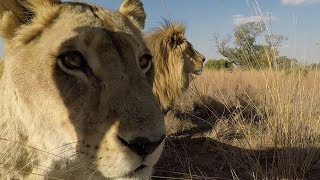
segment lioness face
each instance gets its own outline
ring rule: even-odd
[[[5,62],[5,68],[9,69],[17,98],[21,104],[20,110],[25,117],[26,123],[38,130],[39,138],[42,142],[29,142],[42,149],[54,149],[68,144],[75,147],[68,150],[61,150],[61,158],[44,161],[65,169],[60,171],[56,169],[49,173],[52,177],[73,178],[103,177],[124,179],[128,178],[145,179],[151,175],[153,165],[157,162],[163,148],[165,131],[163,117],[154,100],[150,83],[153,72],[151,57],[133,17],[121,12],[109,11],[98,7],[80,3],[63,3],[54,5],[59,7],[58,14],[52,16],[46,27],[35,36],[27,42],[22,43],[6,53],[10,61]],[[26,30],[33,23],[24,26]],[[126,0],[127,5],[131,0]]]

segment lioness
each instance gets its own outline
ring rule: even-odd
[[[97,6],[73,2],[62,2],[58,0],[0,0],[0,35],[4,38],[6,46],[4,60],[0,62],[0,76],[0,179],[145,179],[149,178],[163,148],[165,131],[163,117],[152,95],[152,88],[150,84],[153,72],[151,56],[141,34],[145,19],[145,14],[142,4],[139,0],[125,0],[117,12],[107,10]]]

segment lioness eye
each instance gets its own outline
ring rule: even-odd
[[[84,66],[85,65],[85,61],[81,53],[77,51],[73,51],[62,54],[58,58],[61,62],[63,66],[69,69],[78,69]]]
[[[147,73],[150,70],[152,66],[152,55],[150,54],[145,54],[140,58],[139,63],[139,65],[143,72],[143,73]]]

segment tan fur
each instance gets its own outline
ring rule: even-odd
[[[5,49],[11,49],[10,44],[17,46],[21,43],[27,43],[33,39],[47,26],[52,22],[58,14],[58,6],[53,5],[61,1],[55,0],[34,0],[30,1],[22,0],[4,0],[0,2],[0,8],[2,17],[0,20],[0,35],[4,38],[5,42]],[[12,39],[16,42],[6,42]],[[28,26],[28,28],[24,28],[24,26]],[[16,36],[17,33],[20,36]],[[35,15],[35,11],[37,14]]]
[[[1,79],[3,71],[3,62],[1,58],[0,60],[0,79]]]
[[[128,14],[132,21],[138,26],[142,29],[144,28],[145,21],[146,17],[146,15],[143,8],[136,8],[139,7],[143,7],[143,3],[138,0],[127,0],[120,6],[119,11],[120,12],[126,14]]]
[[[139,64],[140,58],[149,53],[146,45],[143,40],[140,29],[144,22],[141,18],[145,16],[142,5],[138,0],[134,1],[127,0],[122,4],[120,12],[115,12],[83,3],[65,3],[55,0],[0,0],[0,34],[5,40],[5,55],[0,64],[0,179],[80,179],[148,179],[152,172],[152,168],[159,158],[164,144],[165,127],[162,114],[157,105],[152,94],[152,86],[153,71],[144,69]],[[65,54],[77,52],[82,63],[81,67],[71,68],[65,65]],[[147,155],[142,156],[132,147],[144,147],[146,141],[155,143]],[[137,170],[142,165],[147,166]]]
[[[153,92],[160,103],[162,110],[166,112],[171,108],[172,103],[188,88],[191,74],[201,74],[205,57],[193,48],[192,44],[185,39],[185,28],[182,24],[165,21],[161,28],[157,28],[146,34],[145,38],[148,46],[152,54],[155,68],[155,74],[153,86]]]

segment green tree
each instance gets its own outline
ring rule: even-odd
[[[210,59],[212,60],[208,60],[205,64],[205,67],[208,69],[214,69],[218,70],[223,69],[232,69],[233,67],[233,63],[228,61],[229,60],[221,59]]]
[[[291,58],[289,58],[285,56],[281,56],[281,57],[276,58],[277,67],[280,69],[290,69],[294,67],[297,67],[298,66],[298,62],[297,59]]]
[[[251,22],[234,27],[234,39],[235,41],[232,46],[229,45],[233,37],[229,35],[224,38],[220,40],[218,35],[214,35],[214,40],[218,49],[218,52],[225,57],[230,61],[243,67],[252,68],[263,68],[273,66],[275,61],[275,57],[277,57],[279,53],[278,48],[282,42],[286,40],[286,37],[279,35],[272,35],[266,36],[266,44],[257,44],[256,40],[264,32],[266,28],[264,23],[258,22]]]
[[[313,63],[309,65],[305,68],[312,70],[319,70],[320,68],[320,64],[318,63]]]
[[[269,34],[270,35],[266,35],[265,38],[266,41],[269,46],[272,47],[279,48],[282,44],[285,41],[289,39],[287,37],[283,35]]]

